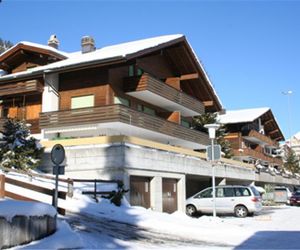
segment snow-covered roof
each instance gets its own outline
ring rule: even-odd
[[[43,66],[32,68],[25,71],[7,75],[0,77],[0,80],[13,77],[15,78],[29,75],[38,72],[49,71],[66,67],[85,63],[105,60],[117,58],[124,58],[129,55],[164,44],[182,37],[184,37],[181,33],[176,35],[168,35],[134,41],[105,47],[96,50],[92,52],[86,53],[77,52],[71,53],[66,53],[67,59],[63,60]],[[57,51],[57,50],[51,47],[32,43],[24,42],[27,44],[35,45],[41,47],[46,47],[52,50]]]
[[[57,54],[59,54],[65,57],[69,57],[69,53],[61,51],[50,46],[26,41],[21,41],[7,50],[1,54],[0,55],[1,56],[8,53],[13,50],[18,46],[22,45],[34,47],[45,50],[53,52]]]
[[[270,108],[266,107],[261,108],[245,109],[240,110],[226,111],[226,113],[218,116],[218,119],[221,124],[232,124],[237,123],[252,122],[270,110]]]
[[[298,140],[300,140],[300,131],[293,136],[293,137],[297,139]]]

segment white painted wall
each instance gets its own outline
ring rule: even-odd
[[[42,112],[46,112],[57,111],[59,108],[59,94],[58,96],[59,79],[58,74],[48,74],[46,75],[45,76],[45,84],[43,93],[42,98]]]

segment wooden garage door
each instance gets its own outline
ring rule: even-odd
[[[177,211],[177,180],[175,179],[166,179],[164,178],[162,182],[163,186],[163,212],[172,213],[176,211]]]
[[[151,207],[150,206],[150,179],[149,177],[131,176],[130,177],[130,204],[133,206],[141,206],[147,208]]]

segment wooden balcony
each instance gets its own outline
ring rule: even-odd
[[[251,149],[247,148],[243,148],[242,151],[235,149],[233,150],[234,156],[241,157],[247,157],[257,159],[271,163],[279,165],[282,165],[283,163],[282,159],[268,156],[261,152]]]
[[[140,77],[129,77],[124,79],[124,91],[127,94],[157,106],[159,106],[169,111],[181,111],[182,116],[194,116],[199,115],[204,113],[205,108],[203,104],[198,100],[179,90],[153,77],[146,73],[145,73]]]
[[[32,93],[37,92],[41,93],[43,91],[43,87],[42,83],[38,80],[29,80],[27,81],[14,83],[6,84],[1,84],[0,87],[0,96],[5,96],[12,95],[29,93],[34,92]]]
[[[182,126],[172,122],[170,122],[161,118],[143,113],[122,105],[112,105],[108,106],[94,107],[89,108],[77,109],[63,111],[49,112],[40,114],[40,129],[61,128],[68,126],[73,126],[86,124],[109,123],[118,122],[135,127],[141,128],[150,131],[159,133],[180,139],[204,145],[208,145],[209,143],[208,135],[204,133],[191,129]]]
[[[255,130],[252,129],[246,132],[243,132],[243,137],[250,141],[252,141],[258,144],[266,144],[272,146],[277,147],[279,146],[277,142],[272,140],[272,139],[265,135],[260,133]]]

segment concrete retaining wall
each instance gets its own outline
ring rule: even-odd
[[[52,217],[47,215],[48,216],[40,216],[42,217],[32,216],[29,217],[25,216],[14,216],[11,221],[7,221],[7,219],[3,217],[0,217],[0,249],[7,248],[19,245],[28,243],[32,241],[40,239],[49,235],[56,231],[56,216]]]

